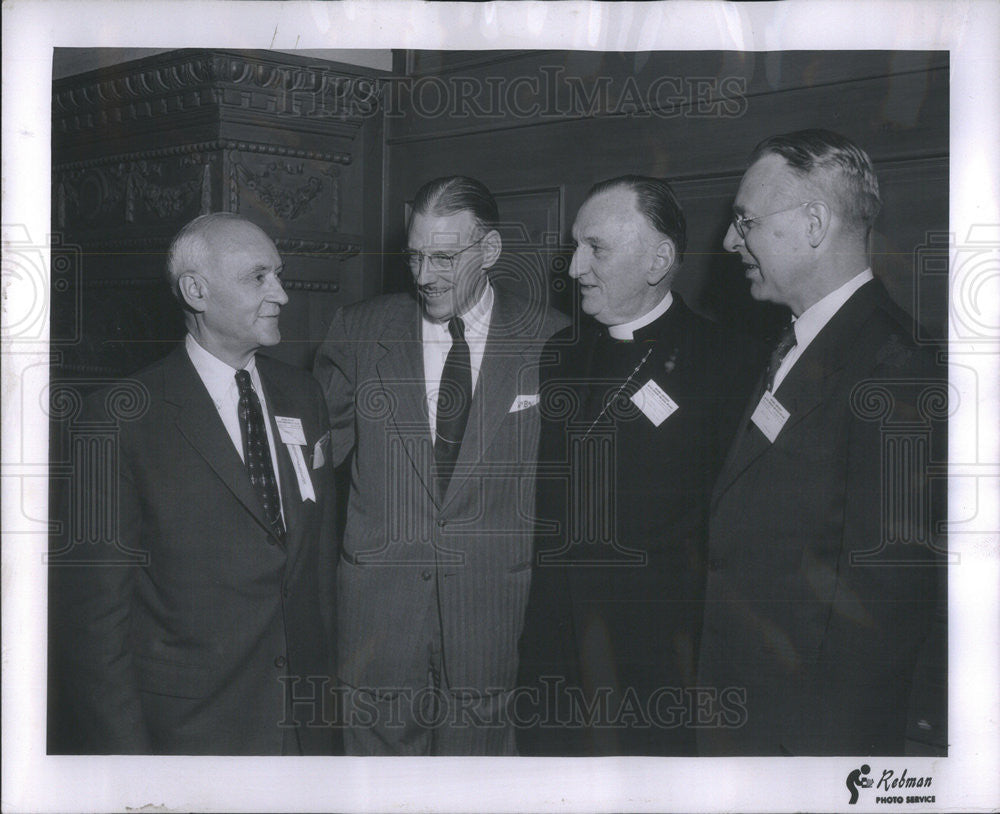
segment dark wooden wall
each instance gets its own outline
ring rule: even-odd
[[[565,277],[569,231],[587,189],[596,181],[628,172],[671,178],[688,219],[688,253],[675,286],[697,310],[765,333],[781,315],[750,301],[738,261],[720,248],[747,153],[765,136],[807,127],[825,127],[848,135],[871,154],[879,175],[885,204],[873,240],[873,267],[902,306],[918,316],[932,336],[943,334],[947,313],[947,274],[939,270],[948,222],[949,69],[947,52],[723,52],[602,53],[598,52],[408,52],[399,67],[409,78],[397,81],[386,99],[385,249],[395,251],[403,237],[405,204],[422,182],[438,175],[460,173],[476,176],[499,195],[502,217],[532,219],[521,229],[537,242],[531,253],[544,261],[543,282],[557,305],[572,308],[572,289]],[[384,271],[388,288],[405,287],[405,275],[387,253]]]
[[[720,249],[747,152],[766,135],[806,127],[840,130],[869,151],[877,166],[885,204],[873,240],[873,266],[900,304],[918,317],[929,337],[943,336],[947,315],[948,146],[949,69],[947,52],[430,52],[397,52],[393,73],[271,52],[181,49],[58,80],[53,85],[53,239],[52,338],[58,375],[106,377],[127,374],[161,355],[184,333],[179,311],[162,280],[165,247],[182,223],[206,211],[244,213],[273,236],[285,259],[290,302],[282,314],[283,344],[268,352],[307,367],[337,305],[410,285],[399,259],[407,203],[421,184],[436,176],[462,172],[482,179],[499,198],[506,250],[496,276],[572,312],[576,295],[566,273],[572,220],[591,183],[628,172],[670,177],[689,220],[688,252],[676,286],[695,309],[759,333],[767,333],[783,314],[750,301],[738,262]]]

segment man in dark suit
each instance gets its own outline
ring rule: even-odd
[[[522,648],[522,680],[538,696],[523,691],[521,752],[532,754],[692,754],[695,664],[702,613],[707,511],[709,492],[760,364],[753,345],[692,312],[671,287],[685,250],[685,219],[667,182],[643,176],[624,176],[597,184],[590,191],[572,226],[576,246],[569,272],[582,289],[582,310],[592,317],[581,328],[564,330],[547,344],[540,376],[542,427],[538,484],[538,550]]]
[[[54,661],[68,718],[61,729],[78,735],[73,751],[126,754],[330,754],[333,716],[323,709],[324,695],[331,695],[332,557],[331,475],[322,450],[328,427],[321,391],[309,374],[255,353],[279,342],[278,314],[287,299],[281,283],[282,261],[268,235],[242,217],[223,213],[201,216],[185,226],[174,240],[168,256],[169,282],[185,310],[186,341],[161,361],[89,399],[69,431],[82,439],[97,435],[112,446],[77,443],[76,475],[67,503],[71,544],[51,552]]]
[[[795,755],[902,754],[913,675],[941,601],[942,554],[936,547],[932,467],[944,460],[940,445],[947,402],[946,378],[933,356],[914,347],[909,320],[899,312],[869,268],[867,239],[880,205],[878,184],[869,156],[845,138],[829,131],[809,130],[768,138],[756,148],[739,188],[724,247],[740,255],[755,298],[787,305],[795,319],[776,349],[746,412],[713,493],[710,521],[709,570],[698,685],[715,696],[698,737],[700,754]],[[943,668],[938,661],[937,681],[943,685]]]
[[[353,451],[346,531],[338,573],[338,670],[344,693],[345,747],[349,754],[505,755],[515,751],[507,707],[516,676],[517,647],[530,580],[531,528],[538,433],[537,355],[545,340],[567,321],[557,313],[491,283],[487,273],[501,254],[497,207],[491,193],[475,179],[456,176],[432,180],[417,192],[408,229],[406,256],[420,299],[403,294],[379,297],[338,310],[317,357],[315,373],[323,385],[330,411],[333,463],[340,464]]]

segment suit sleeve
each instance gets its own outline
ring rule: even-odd
[[[74,462],[70,488],[61,493],[58,505],[71,545],[51,562],[56,662],[79,752],[102,754],[150,754],[153,750],[142,711],[130,637],[132,600],[135,581],[142,563],[135,561],[140,552],[141,509],[125,447],[119,434],[113,436],[115,454],[107,459],[90,459],[95,447],[84,447]],[[70,489],[81,504],[71,511]],[[107,422],[107,415],[98,410],[98,419]],[[109,535],[100,534],[103,528],[111,529]],[[93,409],[83,415],[94,417]],[[117,523],[113,522],[117,503]],[[100,520],[112,523],[106,528]]]
[[[322,389],[329,417],[332,461],[334,466],[338,466],[347,458],[355,443],[356,343],[349,338],[343,309],[339,309],[334,316],[326,338],[318,349],[313,372]]]

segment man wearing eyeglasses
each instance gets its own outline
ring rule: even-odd
[[[332,424],[330,453],[336,466],[353,453],[347,520],[338,572],[338,668],[348,755],[502,755],[515,753],[508,703],[516,676],[517,652],[531,572],[531,527],[539,423],[537,374],[538,354],[545,340],[569,321],[544,305],[492,284],[489,277],[502,251],[496,202],[487,188],[474,179],[454,175],[429,181],[415,195],[404,257],[415,283],[417,298],[404,294],[381,296],[337,311],[317,357],[315,372],[325,391]]]
[[[944,495],[936,490],[931,468],[944,462],[942,422],[947,412],[947,380],[931,352],[915,347],[911,321],[894,305],[869,268],[868,238],[880,206],[878,182],[868,155],[844,137],[821,129],[770,137],[756,148],[738,190],[724,248],[739,255],[754,298],[788,306],[792,318],[750,403],[713,493],[709,525],[709,567],[698,685],[706,694],[705,727],[698,730],[699,753],[710,755],[848,755],[903,754],[909,703],[919,662],[939,690],[944,684],[943,660],[935,661],[928,638],[936,614],[940,622],[942,562],[933,510]],[[940,737],[941,719],[928,714],[909,736]]]

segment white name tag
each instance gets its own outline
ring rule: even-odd
[[[307,445],[301,420],[299,418],[279,416],[274,417],[282,442],[286,444],[302,446]]]
[[[315,494],[305,459],[302,450],[302,446],[290,443],[286,443],[287,448],[296,474],[301,497],[303,501],[309,500],[315,503]]]
[[[751,418],[753,422],[763,433],[772,444],[789,418],[789,413],[774,396],[769,390],[762,397]]]
[[[637,406],[656,427],[660,426],[679,406],[659,386],[654,380],[650,379],[645,385],[632,395],[630,400]]]

